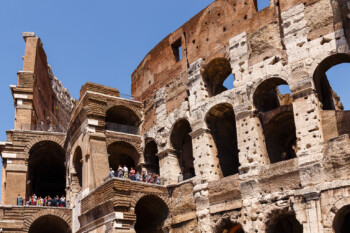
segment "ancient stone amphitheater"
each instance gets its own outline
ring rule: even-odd
[[[339,98],[327,80],[326,71],[337,64],[350,62],[350,2],[346,0],[272,0],[269,7],[257,12],[256,0],[216,0],[181,27],[164,39],[148,53],[132,75],[131,98],[122,98],[117,89],[87,82],[81,89],[79,100],[74,100],[51,71],[40,39],[33,33],[22,33],[26,45],[22,72],[18,71],[18,84],[10,86],[15,106],[15,129],[7,131],[7,142],[1,142],[0,149],[3,162],[0,225],[2,232],[59,233],[77,232],[108,233],[198,232],[235,233],[249,232],[294,233],[350,232],[350,112],[344,111]],[[137,169],[161,174],[161,186],[117,178],[109,178],[109,166],[116,170],[118,165],[124,163]],[[34,193],[41,195],[67,195],[67,207],[17,206],[17,194],[27,197]],[[227,90],[222,84],[229,75],[234,75],[234,88]],[[282,94],[279,85],[288,85],[292,93]]]

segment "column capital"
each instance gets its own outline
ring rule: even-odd
[[[178,154],[179,153],[175,150],[171,148],[166,148],[168,149],[165,149],[162,151],[156,154],[156,155],[158,158],[165,157],[168,155],[173,155],[177,156]]]
[[[195,138],[205,133],[210,133],[210,130],[208,128],[202,127],[203,128],[199,128],[189,133],[189,135],[193,138]]]

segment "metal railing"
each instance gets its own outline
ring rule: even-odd
[[[139,128],[134,126],[127,125],[121,124],[110,122],[106,122],[106,130],[108,130],[118,132],[126,133],[131,134],[135,134],[135,135],[139,134]]]

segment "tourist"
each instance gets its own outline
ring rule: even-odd
[[[20,194],[18,194],[17,199],[17,205],[22,205],[22,196],[21,198]]]
[[[47,206],[48,198],[46,195],[45,198],[43,200],[43,205],[46,206]]]
[[[147,183],[152,183],[152,179],[153,181],[152,177],[152,173],[149,173],[147,177]]]
[[[47,201],[47,206],[51,206],[51,200],[52,200],[50,196],[48,196]]]
[[[131,167],[130,172],[130,178],[131,180],[135,180],[135,169],[134,171],[133,167]]]
[[[109,173],[109,177],[112,178],[115,176],[115,173],[113,169],[111,168],[110,167]]]
[[[32,205],[36,206],[37,202],[37,197],[34,193],[32,196],[33,197],[32,201]]]
[[[145,182],[146,182],[146,172],[144,171],[142,171],[142,181]]]
[[[52,198],[51,201],[51,206],[55,207],[56,205],[57,207],[57,202],[55,198]]]
[[[59,206],[59,196],[57,194],[55,198],[56,204],[56,206]]]
[[[140,173],[138,171],[135,176],[136,181],[139,182],[140,182]]]
[[[128,178],[128,173],[129,171],[127,167],[126,166],[125,164],[124,166],[124,178]]]
[[[157,175],[156,180],[156,184],[159,185],[160,185],[160,177],[161,176]]]
[[[119,165],[118,170],[118,176],[119,178],[123,178],[123,173],[124,171],[121,165]]]
[[[60,207],[66,207],[66,201],[64,195],[62,195],[59,201],[60,203]]]

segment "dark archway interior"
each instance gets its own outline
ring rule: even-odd
[[[116,106],[111,108],[106,112],[106,116],[105,120],[106,124],[106,129],[109,130],[133,134],[138,134],[139,130],[139,126],[141,122],[139,118],[136,114],[135,112],[128,108],[123,106]]]
[[[194,159],[193,157],[192,142],[192,138],[189,134],[192,130],[188,121],[183,119],[175,123],[171,136],[171,143],[173,147],[177,152],[179,156],[179,162],[183,176],[184,181],[185,180],[191,178],[195,176],[194,164],[193,163]]]
[[[267,232],[268,233],[302,233],[303,231],[303,227],[298,221],[295,216],[295,214],[289,213],[287,214],[281,214],[281,215],[274,218],[272,224],[268,227]]]
[[[158,197],[153,195],[149,195],[141,198],[137,203],[135,209],[136,218],[136,222],[135,227],[136,233],[159,233],[163,232],[162,228],[167,217],[169,213],[169,210],[166,204]]]
[[[350,205],[344,207],[339,210],[338,211],[334,219],[333,226],[335,233],[349,233],[350,231]]]
[[[156,141],[151,140],[146,144],[144,153],[145,161],[146,165],[145,166],[147,170],[148,173],[154,173],[159,174],[159,159],[156,154],[158,153],[158,151],[157,144],[154,142]]]
[[[59,195],[65,195],[66,182],[65,161],[65,152],[63,148],[56,143],[51,141],[41,141],[36,144],[31,148],[30,153],[28,164],[28,194],[30,195],[34,193],[39,197],[40,196],[44,197],[48,195],[52,196]]]
[[[71,233],[71,230],[69,226],[65,221],[58,217],[51,215],[47,215],[39,218],[32,223],[30,227],[28,232],[31,233]]]
[[[80,147],[77,147],[74,153],[73,158],[73,162],[74,168],[76,172],[76,174],[74,178],[76,178],[80,187],[82,187],[82,155],[82,151]]]
[[[223,84],[226,79],[232,74],[232,70],[230,64],[230,62],[225,58],[216,58],[210,62],[206,65],[203,73],[203,77],[209,96],[214,96],[219,94],[227,90],[227,88],[225,88]]]
[[[217,148],[219,161],[222,171],[224,177],[238,173],[239,164],[238,155],[238,150],[237,137],[235,116],[233,110],[232,106],[227,104],[222,104],[217,106],[216,106],[210,110],[206,117],[206,122],[215,142]]]
[[[336,54],[327,58],[321,62],[315,70],[313,78],[316,90],[319,100],[323,106],[323,110],[344,110],[343,106],[338,96],[333,90],[330,85],[327,77],[326,72],[334,66],[343,63],[350,63],[350,55],[346,54]]]
[[[242,225],[231,223],[226,224],[224,227],[223,226],[219,232],[220,233],[244,233],[244,231],[241,226]]]
[[[285,160],[291,159],[296,157],[296,129],[294,119],[293,108],[292,104],[293,102],[290,94],[281,94],[277,86],[288,84],[283,80],[278,78],[274,78],[265,81],[258,87],[254,95],[254,103],[257,110],[262,125],[265,138],[266,148],[270,159],[270,163],[274,163]]]
[[[119,165],[123,166],[126,165],[130,171],[131,166],[135,169],[136,169],[135,165],[138,165],[139,155],[135,148],[129,144],[125,142],[118,142],[111,144],[107,149],[107,151],[109,155],[109,164],[111,168],[115,171],[117,171]]]

